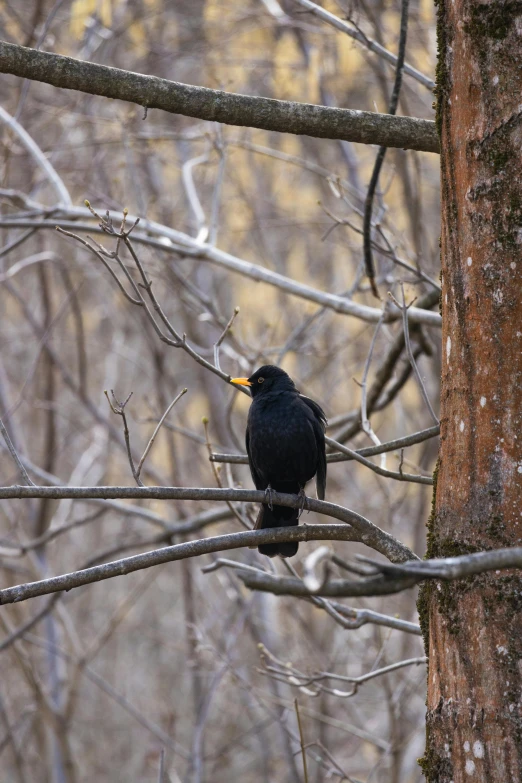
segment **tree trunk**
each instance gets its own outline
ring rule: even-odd
[[[438,124],[441,137],[443,366],[442,371],[440,456],[429,535],[429,557],[441,557],[522,544],[521,374],[522,318],[520,267],[522,260],[522,2],[439,0]],[[421,764],[429,783],[472,782],[503,783],[522,780],[522,578],[515,572],[503,572],[424,588],[419,604],[429,652],[427,747]]]

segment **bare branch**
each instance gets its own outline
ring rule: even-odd
[[[414,303],[406,304],[403,284],[401,283],[402,302],[401,306],[391,294],[389,295],[396,305],[402,308],[404,336],[406,347],[409,359],[420,389],[423,398],[427,406],[433,421],[438,425],[439,421],[433,409],[423,381],[421,377],[413,353],[409,333],[409,329],[407,313],[408,308]]]
[[[143,464],[150,450],[161,427],[171,410],[183,395],[187,393],[188,389],[184,388],[172,401],[165,411],[157,425],[150,439],[140,460],[136,471],[138,476],[140,475]]]
[[[374,297],[379,298],[374,275],[375,274],[372,247],[372,222],[373,202],[379,179],[380,173],[387,149],[386,145],[381,145],[376,157],[364,204],[363,231],[363,248],[365,268]],[[390,115],[395,116],[398,107],[399,97],[402,84],[402,79],[405,57],[408,23],[409,0],[401,0],[400,34],[399,39],[398,55],[396,63],[395,79],[388,110]]]
[[[379,625],[421,636],[421,630],[418,624],[376,612],[372,610],[364,609],[358,609],[341,604],[335,601],[329,602],[337,612],[347,618],[350,618],[350,626],[352,630],[368,623]]]
[[[288,133],[433,152],[439,152],[439,143],[434,122],[408,117],[394,117],[367,112],[342,109],[228,93],[222,91],[188,85],[44,52],[0,41],[0,72],[35,80],[59,87],[131,102],[150,109],[155,108],[174,113],[227,124],[259,128]]]
[[[357,454],[363,457],[373,456],[387,452],[394,451],[402,448],[420,443],[439,435],[441,427],[437,425],[405,437],[382,443],[378,446],[367,447],[355,450],[353,453]],[[236,455],[219,453],[213,453],[211,460],[217,462],[229,462],[233,464],[248,464],[248,456],[245,454]],[[353,460],[352,450],[348,449],[346,450],[351,453],[337,452],[327,453],[327,463],[334,463]]]
[[[134,233],[133,238],[134,242],[142,243],[164,252],[200,258],[251,279],[271,285],[287,293],[322,306],[345,315],[350,315],[370,323],[377,323],[382,315],[381,309],[360,304],[346,297],[319,290],[261,266],[239,258],[208,244],[198,244],[193,238],[186,234],[153,221],[143,220],[140,225],[146,233]],[[5,218],[0,221],[0,226],[7,228],[29,228],[56,229],[58,224],[61,228],[96,233],[104,233],[102,229],[88,224],[83,224],[61,218],[56,220],[38,219],[30,219],[24,218]],[[410,308],[408,312],[409,322],[441,327],[441,317],[439,313],[433,312],[428,309]],[[60,211],[69,218],[90,216],[86,208],[77,207]],[[391,322],[401,318],[401,309],[392,307],[384,322]],[[438,302],[438,292],[435,297]],[[170,240],[171,244],[164,240]]]
[[[346,34],[363,45],[376,54],[394,65],[397,65],[397,56],[355,28],[351,26],[346,22],[310,0],[293,0],[298,4],[328,24]],[[403,71],[430,90],[435,87],[434,81],[427,77],[412,66],[405,62]]]
[[[359,686],[368,681],[411,665],[419,665],[427,663],[426,657],[419,657],[403,660],[369,672],[358,677],[338,674],[333,672],[317,672],[307,675],[291,665],[278,659],[263,646],[262,651],[262,656],[265,668],[262,672],[292,686],[296,686],[311,696],[317,696],[322,691],[343,698],[354,696],[358,691]],[[349,691],[341,691],[335,688],[325,687],[322,682],[333,680],[352,684],[354,687]],[[275,664],[271,665],[267,663],[267,658]],[[313,686],[315,690],[310,690],[309,686]]]
[[[332,580],[321,586],[318,595],[330,597],[345,597],[387,595],[403,591],[427,579],[455,580],[490,571],[517,568],[522,568],[522,547],[513,547],[450,558],[417,562],[400,566],[370,561],[379,574],[365,577],[357,581],[347,580]],[[311,594],[302,580],[268,574],[256,574],[239,572],[239,576],[247,587],[281,595],[310,596]]]
[[[267,503],[266,492],[255,490],[171,487],[31,487],[15,486],[0,488],[0,499],[15,498],[47,497],[55,499],[90,499],[95,498],[118,499],[185,500],[238,501],[257,503]],[[307,497],[307,510],[337,519],[350,525],[354,531],[355,539],[379,552],[393,562],[402,562],[418,558],[408,547],[364,517],[351,510],[335,504]],[[271,498],[273,504],[294,508],[301,508],[301,500],[298,495],[283,494],[273,491]],[[301,534],[297,532],[298,538],[283,539],[290,541],[307,540],[299,538]],[[287,528],[288,536],[298,528]],[[257,542],[253,540],[252,544],[257,546]]]
[[[126,445],[127,455],[131,469],[132,474],[138,486],[143,487],[143,483],[135,466],[130,441],[130,435],[125,412],[125,407],[129,401],[132,395],[131,391],[123,402],[118,401],[113,390],[111,388],[112,402],[107,390],[103,390],[112,411],[115,415],[119,415],[122,419],[123,423],[125,443]]]
[[[275,543],[280,541],[335,540],[350,541],[357,537],[354,530],[345,525],[317,525],[247,531],[202,539],[175,545],[55,577],[0,590],[0,605],[20,602],[34,597],[68,590],[166,563],[221,551],[268,543]]]
[[[405,473],[402,471],[391,471],[376,465],[358,453],[335,440],[325,436],[325,441],[327,445],[338,450],[367,467],[379,475],[399,481],[403,481],[430,485],[434,484],[432,476],[425,476]]]
[[[58,197],[60,205],[67,206],[72,206],[72,201],[70,195],[65,185],[60,177],[45,155],[32,138],[16,119],[11,116],[1,105],[0,107],[0,118],[18,137],[20,141],[25,147],[39,166],[54,189]],[[0,41],[0,73],[3,70],[1,66],[2,54],[2,50],[3,46],[11,46]],[[22,49],[24,47],[16,47]]]
[[[240,311],[240,307],[235,307],[234,311],[231,317],[225,327],[223,331],[214,345],[214,358],[215,366],[221,371],[220,361],[219,356],[219,349],[223,341],[230,330],[235,319]]]
[[[0,417],[0,431],[5,441],[6,446],[20,472],[21,475],[26,484],[30,486],[35,486],[34,482],[30,478],[18,455],[5,426]]]
[[[306,751],[304,741],[303,729],[300,715],[299,711],[299,707],[297,697],[294,702],[299,732],[301,749],[301,753],[303,762],[303,769],[304,779],[305,783],[308,783],[308,774],[306,758]]]
[[[319,590],[313,593],[307,588],[303,580],[293,577],[282,577],[260,572],[240,570],[239,576],[247,587],[268,592],[301,596],[313,596],[318,594],[329,597],[385,595],[399,592],[427,579],[453,580],[489,571],[513,568],[522,568],[522,546],[458,557],[397,565],[370,561],[375,570],[381,572],[358,580],[332,580],[320,585]],[[37,596],[63,591],[169,562],[216,552],[255,545],[285,541],[332,540],[358,540],[353,530],[342,525],[319,525],[249,531],[203,539],[176,545],[52,578],[0,590],[0,604],[14,603]],[[281,496],[276,496],[273,501],[281,505]]]

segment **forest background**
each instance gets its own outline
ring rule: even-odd
[[[218,558],[209,554],[62,594],[29,632],[3,650],[0,712],[5,732],[0,757],[6,780],[157,780],[160,766],[172,781],[304,780],[300,746],[308,745],[308,780],[421,781],[417,758],[423,754],[426,671],[413,589],[397,596],[347,600],[344,624],[322,604],[247,590],[234,570],[201,571]],[[364,270],[362,230],[365,199],[377,147],[219,125],[2,76],[0,81],[1,104],[33,140],[65,188],[81,223],[90,217],[84,201],[119,225],[124,209],[292,280],[388,313],[390,291],[399,302],[427,297],[435,314],[439,290],[439,158],[431,153],[388,149],[374,200],[372,240],[380,301],[373,296]],[[209,462],[209,451],[242,454],[248,399],[181,349],[163,344],[141,310],[126,300],[102,263],[76,240],[53,232],[54,220],[70,230],[53,180],[13,127],[3,122],[1,143],[0,414],[26,467],[37,483],[132,485],[121,419],[110,409],[104,390],[124,401],[133,450],[141,455],[164,410],[185,387],[187,391],[171,410],[143,465],[144,484],[252,487],[247,465]],[[362,43],[313,14],[298,1],[146,0],[5,1],[0,4],[0,23],[4,40],[124,69],[231,92],[387,113],[394,80],[394,66],[367,47],[369,39],[397,53],[401,4],[377,0],[323,4],[360,36]],[[403,322],[356,318],[256,279],[255,269],[240,275],[187,244],[184,252],[159,238],[134,244],[167,316],[200,357],[236,377],[264,363],[279,363],[327,412],[330,436],[356,450],[430,428],[435,424],[401,338]],[[1,502],[0,568],[4,585],[66,572],[169,543],[242,530],[255,515],[254,507],[189,501],[98,503],[44,500]],[[388,479],[351,460],[329,464],[327,499],[360,513],[423,556],[438,438],[434,437],[386,456],[386,470],[414,474],[424,482]],[[425,0],[410,3],[406,61],[425,75],[427,84],[405,73],[397,113],[433,120],[431,80],[436,62],[434,7]],[[437,414],[440,370],[440,328],[416,324],[409,335],[424,390]],[[44,598],[2,610],[4,639],[48,603]],[[306,679],[316,672],[363,679],[395,663],[402,666],[363,682]],[[17,468],[6,451],[0,452],[2,484],[19,483]],[[371,551],[353,542],[335,542],[335,554],[346,560]],[[258,552],[244,549],[226,556],[257,567],[270,568]],[[390,622],[359,624],[350,608],[386,614]],[[322,544],[304,543],[292,565],[301,573],[305,558]],[[35,230],[30,221],[46,217],[50,230]],[[112,238],[93,234],[94,239],[114,250]],[[302,522],[328,521],[309,513]]]

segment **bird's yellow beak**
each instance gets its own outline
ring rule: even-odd
[[[248,386],[248,387],[252,386],[252,383],[246,378],[238,377],[240,378],[231,378],[231,383],[244,386]]]

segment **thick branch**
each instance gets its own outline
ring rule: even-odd
[[[175,545],[55,577],[0,590],[0,605],[19,602],[35,597],[71,589],[165,563],[216,552],[260,544],[287,541],[332,540],[354,541],[354,531],[343,525],[319,525],[247,531],[208,538]],[[376,568],[382,568],[385,572],[363,578],[359,580],[330,580],[313,594],[299,578],[277,576],[260,571],[248,570],[238,571],[239,576],[247,587],[277,594],[289,594],[297,596],[311,596],[344,597],[385,595],[399,592],[427,579],[439,579],[452,580],[497,569],[522,568],[522,547],[473,554],[439,560],[406,563],[402,566],[391,566],[387,564],[376,564]]]
[[[358,580],[345,580],[339,579],[329,580],[313,593],[307,588],[303,580],[293,577],[282,577],[262,572],[256,573],[244,571],[238,571],[239,576],[245,585],[251,589],[273,593],[278,595],[340,597],[352,597],[386,595],[400,592],[428,579],[447,580],[454,580],[494,570],[517,568],[522,568],[522,547],[515,547],[445,559],[406,563],[401,566],[371,562],[375,567],[383,572],[365,577]]]
[[[264,491],[249,490],[206,488],[149,487],[36,487],[13,486],[0,488],[0,499],[40,498],[47,497],[54,499],[90,499],[94,498],[115,499],[185,500],[256,502],[266,503],[267,499]],[[349,540],[358,540],[384,555],[392,562],[402,562],[417,558],[409,548],[362,516],[353,511],[335,504],[308,498],[307,503],[308,510],[337,519],[350,525],[357,533],[356,537]],[[301,508],[301,501],[298,495],[285,494],[272,492],[272,500],[274,504],[295,508]],[[289,538],[283,540],[302,540]]]
[[[157,108],[168,112],[231,125],[244,126],[287,133],[423,151],[438,153],[439,145],[434,122],[410,117],[393,117],[386,115],[236,94],[184,84],[40,51],[0,41],[0,72],[7,73],[59,87],[131,102],[150,109]]]

